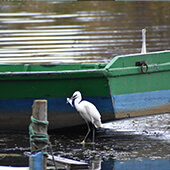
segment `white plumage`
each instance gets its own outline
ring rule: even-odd
[[[72,103],[74,99],[74,104],[76,109],[80,114],[86,122],[88,127],[88,131],[82,143],[85,143],[85,141],[90,131],[90,128],[88,122],[90,122],[97,128],[102,127],[101,118],[101,116],[99,112],[95,106],[91,103],[87,101],[82,101],[82,97],[80,92],[78,91],[76,91],[70,99],[68,98],[67,97],[67,102],[71,104],[71,106],[73,106]],[[94,134],[93,135],[94,137]]]

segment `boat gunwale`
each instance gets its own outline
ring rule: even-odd
[[[148,65],[148,69],[146,73],[142,73],[141,70],[141,66],[127,67],[121,68],[123,67],[117,68],[113,68],[109,69],[107,75],[108,73],[108,77],[126,76],[130,75],[145,74],[155,73],[162,72],[170,71],[170,62],[166,63],[160,64],[152,64]]]
[[[117,66],[115,67],[111,67],[115,64],[116,64],[117,61],[123,58],[125,59],[129,58],[128,59],[132,57],[138,57],[138,58],[142,56],[143,57],[149,56],[151,57],[155,57],[151,55],[154,55],[159,54],[164,55],[162,54],[170,53],[170,50],[166,50],[164,51],[158,51],[154,52],[140,53],[133,54],[121,55],[115,56],[105,67],[106,70],[112,69],[115,68],[115,69],[117,68],[126,68],[131,67],[133,66],[126,66],[125,64],[125,67],[124,66],[122,67],[123,66],[117,67]],[[163,62],[166,63],[168,62]],[[159,63],[162,64],[164,63]],[[153,62],[152,64],[154,64]]]
[[[15,78],[20,79],[24,79],[24,75],[26,79],[35,77],[30,77],[35,75],[38,79],[46,78],[49,79],[58,79],[79,78],[85,78],[85,77],[89,78],[89,77],[93,78],[100,77],[105,78],[131,75],[144,74],[143,72],[141,70],[141,66],[135,66],[135,62],[138,60],[142,59],[141,57],[141,56],[145,56],[142,60],[148,60],[148,69],[146,73],[145,74],[149,74],[152,73],[170,71],[170,63],[167,59],[168,56],[166,54],[166,59],[161,62],[158,59],[154,60],[155,55],[157,58],[157,54],[163,55],[167,53],[170,53],[170,49],[165,51],[149,52],[150,53],[140,54],[142,53],[123,55],[114,57],[109,63],[94,63],[86,64],[88,63],[69,65],[71,64],[63,65],[55,65],[54,66],[56,70],[53,71],[49,70],[43,71],[41,67],[42,66],[50,67],[54,65],[35,65],[34,64],[33,68],[29,68],[33,66],[29,64],[9,65],[4,65],[15,68],[14,66],[19,66],[16,70],[21,68],[21,71],[14,71],[14,70],[10,71],[3,71],[5,72],[0,71],[0,80],[14,80]],[[133,60],[134,65],[131,64],[131,60]],[[146,58],[148,54],[149,58]],[[38,69],[41,69],[37,71],[34,71]],[[153,62],[152,60],[150,61],[153,57]],[[124,58],[124,60],[120,59]],[[135,58],[130,58],[133,57]],[[120,66],[117,65],[119,64]],[[18,77],[21,76],[23,77]],[[44,77],[47,76],[49,77]]]
[[[107,78],[106,75],[105,70],[97,69],[89,69],[87,70],[81,70],[63,71],[44,71],[26,72],[10,72],[0,73],[0,81],[4,81],[9,80],[7,81],[20,80],[54,80],[75,79],[92,78]]]
[[[103,70],[99,69],[90,69],[86,70],[72,70],[58,71],[28,71],[14,72],[0,72],[0,75],[13,75],[11,74],[16,75],[27,75],[42,74],[44,75],[49,74],[55,74],[60,73],[58,74],[67,73],[74,73],[89,72],[94,72],[92,73],[97,72],[103,72]]]

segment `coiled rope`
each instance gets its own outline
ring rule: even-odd
[[[50,148],[49,149],[52,156],[55,168],[57,169],[56,164],[55,162],[53,153],[52,148],[51,142],[49,141],[49,137],[47,133],[41,133],[34,130],[32,125],[34,124],[32,123],[39,125],[48,125],[49,123],[48,121],[44,121],[35,119],[32,115],[31,118],[31,123],[29,127],[30,143],[31,148],[33,148],[33,146],[36,148],[33,153],[31,150],[32,155],[35,152],[42,151],[43,154],[43,155],[48,157],[48,152],[44,152],[43,150]],[[35,144],[39,142],[46,144],[42,147],[40,148]]]

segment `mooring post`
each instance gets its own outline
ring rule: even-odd
[[[40,139],[36,139],[37,137],[42,136],[41,138],[43,138],[43,134],[45,139],[46,134],[48,137],[47,131],[48,127],[48,123],[44,123],[42,122],[47,122],[47,100],[35,100],[32,107],[32,119],[35,121],[32,121],[32,125],[31,123],[33,133],[32,138],[33,139],[29,139],[35,142],[33,143],[35,144],[31,144],[31,151],[32,153],[36,153],[39,151],[37,150],[42,151],[42,153],[48,152],[47,151],[47,147],[44,147],[48,144],[47,143]],[[47,162],[47,157],[44,153],[43,155],[43,170],[46,170]]]

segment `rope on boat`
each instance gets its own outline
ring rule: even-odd
[[[49,141],[49,137],[47,133],[40,133],[34,130],[32,126],[33,123],[38,125],[39,124],[48,125],[49,123],[48,121],[44,121],[35,119],[32,115],[31,118],[31,123],[29,127],[30,143],[31,149],[33,146],[37,149],[34,152],[42,151],[43,155],[48,157],[48,152],[43,152],[44,149],[48,149],[49,147],[50,153],[52,156],[55,168],[57,169],[57,168],[54,158],[54,154],[53,154],[51,142]],[[45,144],[46,145],[41,148],[39,148],[36,144],[37,142],[41,142]],[[32,151],[31,152],[32,154]]]

